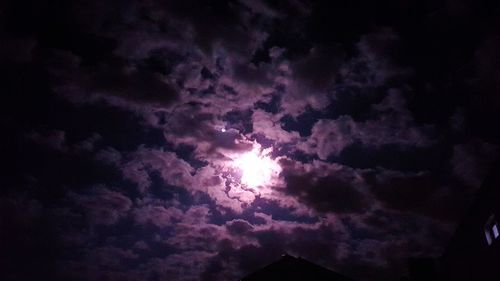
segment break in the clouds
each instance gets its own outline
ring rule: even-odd
[[[495,14],[499,6],[485,7],[470,1],[438,3],[398,2],[344,4],[303,0],[295,1],[111,1],[7,1],[1,5],[0,89],[3,99],[0,119],[4,165],[0,204],[0,280],[235,280],[288,252],[362,280],[399,280],[406,270],[406,259],[416,256],[438,256],[488,170],[497,157],[499,137],[495,122],[498,118],[498,60],[491,59],[500,45]]]

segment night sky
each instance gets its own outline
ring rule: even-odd
[[[2,172],[0,192],[0,280],[169,280],[234,281],[288,252],[360,280],[398,280],[406,272],[408,257],[439,256],[496,158],[500,141],[500,22],[498,1],[451,0],[447,1],[269,1],[257,0],[223,1],[111,1],[19,0],[0,3],[0,91],[2,99],[0,114]]]

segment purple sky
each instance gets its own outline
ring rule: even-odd
[[[500,39],[497,3],[479,5],[473,1],[338,1],[232,1],[19,1],[0,3],[0,91],[4,99],[1,112],[3,176],[0,199],[0,280],[236,280],[288,252],[361,280],[398,280],[405,273],[408,257],[439,256],[498,153],[499,141]],[[258,147],[278,169],[262,186],[250,187],[240,181],[244,171],[238,168],[236,159]]]

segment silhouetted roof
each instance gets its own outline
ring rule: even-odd
[[[344,276],[328,269],[315,264],[299,257],[298,258],[285,254],[279,260],[268,265],[252,273],[241,279],[241,281],[302,281],[306,280],[323,281],[353,281],[353,279]]]

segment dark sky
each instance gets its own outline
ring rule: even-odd
[[[286,253],[302,257],[361,280],[398,280],[405,270],[408,256],[440,256],[456,225],[499,152],[500,59],[499,2],[466,0],[434,1],[275,1],[251,0],[229,1],[115,1],[15,0],[0,3],[0,115],[2,172],[0,194],[0,280],[235,280]],[[244,166],[247,155],[259,160]]]

